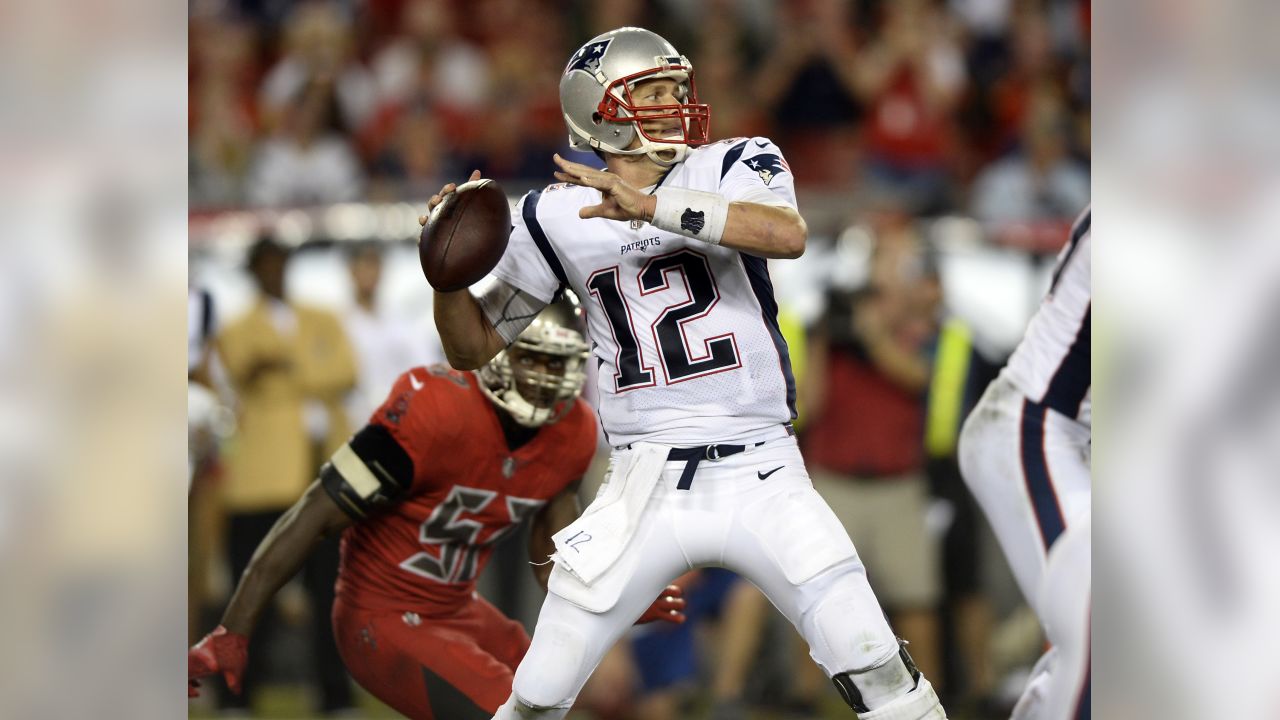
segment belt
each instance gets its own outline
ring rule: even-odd
[[[690,490],[693,476],[700,462],[704,460],[714,462],[730,456],[744,452],[749,446],[744,445],[722,444],[707,445],[685,448],[673,448],[668,452],[667,461],[682,461],[686,463],[676,487],[680,490]],[[785,423],[784,427],[788,437],[794,436],[795,432],[791,423]],[[759,447],[770,440],[765,440],[754,443],[751,447]]]

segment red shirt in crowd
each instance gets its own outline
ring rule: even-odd
[[[803,444],[806,462],[824,470],[865,478],[903,474],[920,469],[923,465],[922,439],[925,403],[919,395],[903,389],[875,368],[870,359],[850,348],[832,346],[828,356],[825,400],[819,413],[806,423]]]

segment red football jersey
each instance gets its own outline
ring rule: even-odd
[[[495,543],[585,473],[596,449],[596,419],[589,408],[580,398],[560,421],[542,428],[531,441],[512,452],[508,447],[494,406],[481,391],[475,375],[436,366],[416,368],[398,377],[388,398],[369,421],[386,428],[413,461],[413,482],[399,503],[344,531],[337,593],[345,602],[365,608],[407,610],[429,615],[449,612],[470,600],[476,579],[491,555]]]

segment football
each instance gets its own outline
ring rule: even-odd
[[[436,291],[451,292],[465,289],[481,279],[494,268],[504,253],[508,243],[512,226],[510,205],[505,193],[497,183],[488,179],[480,179],[459,185],[456,191],[448,195],[431,213],[421,233],[419,244],[420,262],[426,279]]]

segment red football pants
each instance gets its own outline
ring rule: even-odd
[[[478,597],[453,615],[427,618],[400,611],[370,610],[351,606],[338,599],[333,606],[334,634],[342,659],[356,681],[379,699],[412,720],[488,720],[511,693],[513,674],[531,642],[522,625],[508,618],[483,599]]]

